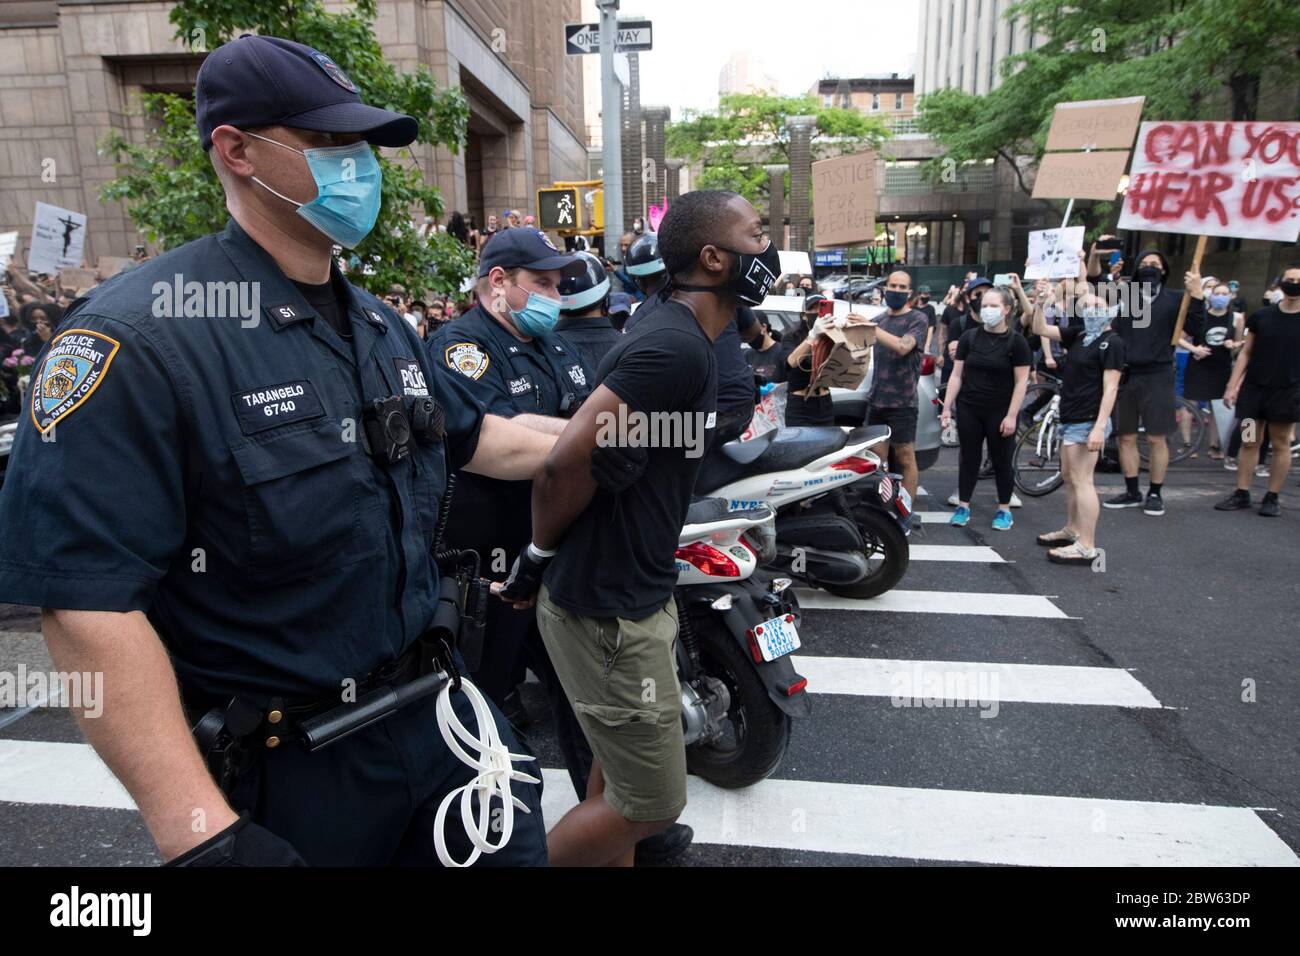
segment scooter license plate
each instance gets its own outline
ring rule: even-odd
[[[753,628],[754,637],[764,660],[770,662],[791,653],[802,646],[793,619],[793,615],[787,614],[766,621]]]

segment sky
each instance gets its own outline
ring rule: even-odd
[[[794,95],[808,91],[814,81],[826,75],[849,76],[897,72],[908,75],[914,70],[920,0],[647,0],[622,0],[619,18],[652,20],[654,49],[640,56],[642,105],[670,107],[675,120],[684,108],[709,109],[716,107],[719,73],[733,51],[747,51],[760,58],[782,94]],[[591,0],[584,0],[584,12],[595,7]]]

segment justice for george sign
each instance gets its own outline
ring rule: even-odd
[[[1140,128],[1119,228],[1294,242],[1300,234],[1300,122],[1180,122],[1144,122]]]
[[[875,235],[875,202],[876,198],[875,165],[876,159],[873,150],[862,153],[820,161],[812,165],[814,215],[814,246],[819,247],[851,245],[873,240]]]

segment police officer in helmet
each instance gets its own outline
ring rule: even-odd
[[[628,249],[625,259],[625,269],[635,282],[644,296],[643,302],[628,319],[623,330],[630,332],[658,301],[659,294],[667,284],[668,274],[659,251],[657,233],[642,233],[633,240]]]
[[[334,243],[351,250],[371,231],[380,207],[381,174],[371,146],[402,146],[416,137],[415,119],[365,105],[348,77],[326,54],[280,38],[246,35],[210,52],[197,75],[196,104],[200,137],[225,191],[230,220],[224,229],[113,277],[76,306],[47,348],[18,431],[0,502],[0,600],[43,607],[43,632],[60,670],[104,672],[103,714],[81,725],[90,742],[131,794],[165,860],[196,865],[327,865],[428,864],[470,856],[456,791],[478,775],[449,750],[437,728],[436,702],[444,698],[464,725],[493,744],[471,709],[471,687],[449,683],[321,750],[310,749],[365,712],[368,695],[410,690],[460,666],[446,643],[447,580],[431,554],[442,492],[450,469],[516,480],[533,475],[553,443],[550,437],[487,412],[462,380],[435,376],[415,331],[379,299],[345,281],[330,256]],[[513,817],[505,848],[478,858],[485,865],[547,862],[539,788],[515,778],[510,790],[532,813],[513,812],[498,795],[489,806]],[[489,704],[504,747],[520,747],[509,727]],[[453,804],[442,836],[435,832],[434,815],[448,796]],[[161,294],[175,283],[204,296]]]
[[[587,368],[594,373],[598,369],[605,354],[621,340],[621,334],[612,324],[608,310],[611,293],[610,280],[601,261],[591,253],[579,252],[574,255],[585,266],[581,274],[563,277],[559,285],[561,304],[561,317],[555,330],[579,352]]]

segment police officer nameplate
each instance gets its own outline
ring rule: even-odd
[[[250,435],[285,424],[319,418],[325,413],[314,386],[305,379],[266,386],[232,395],[232,403],[243,434]]]
[[[524,374],[518,378],[509,380],[508,385],[511,396],[516,395],[525,394],[533,390],[533,383],[530,375]]]

